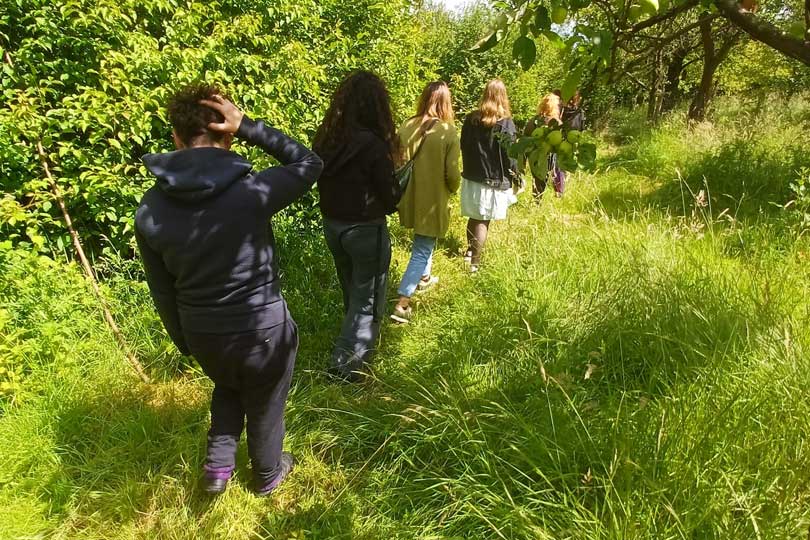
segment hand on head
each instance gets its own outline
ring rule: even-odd
[[[219,123],[213,122],[208,124],[208,129],[215,132],[230,134],[235,134],[240,126],[244,113],[236,107],[233,103],[219,95],[214,95],[211,100],[201,100],[200,104],[208,107],[218,112],[224,117],[224,121]]]

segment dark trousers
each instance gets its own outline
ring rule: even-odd
[[[215,384],[211,402],[211,425],[208,435],[206,470],[222,472],[233,470],[238,442],[247,419],[247,443],[255,480],[260,486],[272,481],[278,474],[285,430],[284,411],[293,371],[298,344],[297,328],[292,318],[272,328],[235,334],[222,335],[186,333],[186,339],[192,354]]]
[[[381,322],[385,313],[385,298],[391,254],[391,245],[387,225],[384,219],[367,223],[351,223],[328,219],[324,219],[324,232],[327,244],[334,258],[337,273],[342,290],[345,315],[340,334],[337,339],[331,358],[331,367],[340,374],[346,376],[361,369],[371,359],[379,336]]]

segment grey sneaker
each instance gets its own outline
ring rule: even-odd
[[[410,307],[404,309],[399,306],[395,306],[390,318],[394,321],[401,324],[406,324],[410,321],[412,314],[412,308]]]
[[[417,292],[424,292],[434,287],[439,281],[439,276],[429,276],[428,280],[420,280],[417,286]]]
[[[256,488],[256,495],[260,497],[264,497],[272,493],[286,478],[292,470],[294,468],[295,462],[293,455],[287,452],[283,452],[280,461],[280,470],[276,477],[272,480]]]

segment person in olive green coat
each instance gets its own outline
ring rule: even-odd
[[[414,238],[411,257],[398,290],[399,300],[390,318],[397,322],[406,323],[411,317],[410,299],[416,290],[424,290],[438,283],[438,277],[431,275],[432,256],[437,240],[445,235],[449,227],[450,215],[448,205],[450,196],[459,189],[461,178],[459,163],[460,155],[460,144],[454,124],[454,116],[449,88],[445,82],[432,82],[425,88],[419,101],[416,115],[404,123],[398,133],[405,161],[410,160],[415,154],[413,174],[398,206],[401,225],[414,230]]]

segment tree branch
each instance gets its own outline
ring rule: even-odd
[[[44,172],[61,212],[83,270],[102,309],[104,318],[114,335],[127,360],[142,381],[146,383],[151,382],[142,365],[130,350],[124,337],[113,317],[109,307],[103,295],[89,261],[86,256],[79,237],[63,199],[58,185],[50,170],[48,158],[40,141],[36,142],[36,147]]]
[[[805,41],[806,43],[808,36],[808,31],[810,31],[810,0],[805,0],[804,13],[805,28],[805,32],[804,37],[806,38]]]
[[[628,71],[625,71],[625,75],[633,82],[634,82],[638,85],[644,90],[648,90],[648,86],[637,77]]]
[[[768,45],[786,55],[810,66],[810,42],[806,42],[801,39],[793,38],[787,35],[774,25],[741,8],[735,0],[714,0],[715,5],[723,16],[735,25],[747,33],[754,39]],[[809,16],[806,11],[805,20]],[[806,5],[809,0],[805,0]]]
[[[651,17],[632,26],[627,32],[629,34],[634,34],[642,30],[674,17],[698,5],[700,0],[688,0],[685,2],[664,13]]]

